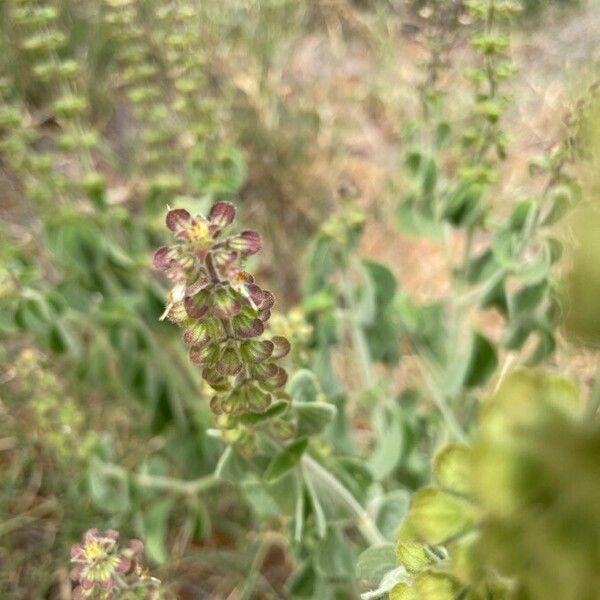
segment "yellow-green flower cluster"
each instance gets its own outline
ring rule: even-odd
[[[104,20],[110,35],[114,38],[119,82],[134,110],[135,115],[141,126],[139,135],[143,150],[142,165],[145,171],[151,173],[150,182],[155,189],[174,192],[184,186],[184,174],[182,156],[197,155],[199,146],[204,161],[210,158],[217,161],[219,145],[216,138],[216,105],[207,94],[206,59],[206,46],[201,34],[204,24],[200,5],[188,2],[171,2],[163,4],[151,15],[137,0],[104,0]]]
[[[160,28],[156,27],[141,3],[136,0],[104,0],[103,18],[109,35],[114,41],[114,49],[117,66],[117,83],[124,91],[140,124],[140,139],[143,150],[140,156],[142,169],[151,175],[151,185],[157,189],[174,191],[180,189],[183,183],[178,167],[181,162],[177,141],[178,137],[178,126],[169,107],[170,92],[168,77],[168,66],[165,62],[164,51],[158,39]]]
[[[14,395],[21,400],[24,410],[18,413],[28,434],[52,457],[65,464],[83,461],[89,457],[97,442],[96,434],[88,429],[85,414],[72,397],[67,394],[58,376],[45,363],[44,358],[38,351],[27,349],[22,351],[14,365],[14,377],[12,383]]]
[[[600,549],[600,506],[597,500],[600,493],[600,426],[593,414],[587,422],[583,420],[583,397],[574,381],[542,372],[519,371],[507,378],[482,412],[480,431],[473,448],[473,473],[474,493],[484,512],[481,528],[480,554],[500,572],[518,582],[522,597],[534,600],[553,598],[564,600],[594,600],[600,589],[600,573],[597,567]]]
[[[582,401],[578,387],[569,380],[543,372],[520,370],[508,376],[493,397],[483,406],[477,435],[472,446],[454,444],[446,447],[435,458],[433,470],[436,483],[415,492],[408,515],[399,530],[396,554],[407,575],[390,593],[391,600],[511,599],[542,600],[555,597],[564,600],[594,600],[600,587],[597,565],[600,536],[600,514],[596,500],[600,491],[600,427],[596,421],[581,423]]]
[[[355,245],[360,237],[366,220],[366,215],[364,211],[354,206],[350,202],[344,205],[343,209],[332,216],[322,224],[320,230],[323,236],[330,239],[336,243],[342,251]]]
[[[513,0],[470,0],[465,3],[476,32],[471,38],[471,44],[479,56],[479,65],[465,73],[473,84],[474,97],[473,118],[463,134],[464,146],[470,150],[467,162],[461,166],[460,173],[463,178],[476,184],[490,184],[495,180],[495,160],[505,158],[507,140],[500,121],[510,99],[500,90],[501,83],[514,75],[515,67],[508,53],[510,45],[506,25],[520,9],[520,3]]]
[[[289,340],[292,347],[292,360],[295,364],[302,365],[308,364],[309,360],[308,346],[312,337],[313,329],[312,325],[308,323],[304,309],[299,306],[291,308],[287,313],[277,313],[272,316],[271,323],[271,330],[274,335],[281,336]]]
[[[104,186],[103,178],[96,171],[92,154],[99,142],[97,132],[87,125],[89,120],[85,118],[88,107],[87,97],[80,92],[82,74],[78,61],[65,57],[68,38],[60,23],[60,6],[50,1],[19,0],[13,3],[9,13],[18,47],[18,58],[22,66],[19,75],[23,80],[33,83],[46,99],[46,118],[53,121],[60,129],[53,139],[55,147],[41,151],[32,143],[39,137],[35,128],[31,126],[30,119],[22,101],[16,102],[13,123],[13,147],[20,144],[22,153],[27,157],[19,163],[13,158],[10,165],[18,171],[26,172],[25,183],[28,194],[35,200],[49,202],[62,196],[83,192],[89,195],[98,193]],[[68,165],[56,159],[62,154],[68,156]]]
[[[421,489],[414,494],[409,513],[399,531],[396,549],[397,558],[407,571],[405,580],[396,585],[390,594],[390,600],[453,600],[458,597],[476,600],[508,598],[508,591],[501,579],[483,563],[477,551],[480,536],[478,530],[481,512],[473,498],[472,483],[472,451],[467,445],[453,444],[444,448],[435,458],[433,469],[436,484]]]

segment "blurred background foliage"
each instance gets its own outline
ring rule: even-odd
[[[382,540],[391,545],[412,493],[430,481],[430,458],[449,440],[464,442],[478,427],[479,402],[514,366],[545,365],[578,378],[590,393],[589,416],[597,415],[598,273],[598,110],[591,82],[598,61],[597,2],[525,0],[523,12],[501,11],[489,22],[489,2],[329,0],[312,1],[5,0],[0,7],[0,364],[0,595],[9,599],[69,598],[67,549],[89,526],[112,527],[145,540],[147,557],[178,598],[352,598],[380,583],[381,565],[355,563],[365,546],[354,516],[319,469],[322,463],[371,519]],[[263,481],[268,455],[246,457],[238,442],[245,432],[213,420],[198,371],[189,364],[176,327],[158,320],[165,306],[165,282],[151,270],[151,252],[165,241],[164,216],[168,204],[204,213],[215,200],[233,200],[243,222],[262,232],[266,252],[251,267],[279,298],[270,330],[291,340],[289,396],[317,467],[307,475]],[[553,424],[569,454],[574,447],[589,458],[598,449],[568,422]],[[521,572],[503,537],[491,531],[485,551],[512,573]],[[555,484],[564,474],[554,473],[542,441],[526,459]],[[558,576],[526,597],[537,599],[563,583]],[[583,592],[563,598],[585,598],[586,565],[576,561]],[[223,436],[241,451],[223,462]],[[558,542],[531,538],[522,551]],[[299,497],[304,533],[297,533]]]

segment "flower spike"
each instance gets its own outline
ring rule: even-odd
[[[286,338],[261,339],[268,323],[275,300],[274,294],[257,286],[252,275],[243,269],[244,258],[260,251],[263,242],[257,232],[247,230],[229,235],[222,235],[235,219],[235,208],[230,202],[217,202],[210,210],[207,217],[200,215],[192,216],[186,209],[171,209],[167,214],[166,225],[174,234],[177,243],[157,249],[154,258],[155,269],[165,272],[174,284],[164,316],[184,329],[183,340],[190,347],[189,354],[190,361],[201,369],[202,377],[215,392],[209,406],[217,414],[238,415],[248,411],[263,412],[271,405],[272,395],[286,383],[287,373],[276,362],[288,353],[290,345]]]

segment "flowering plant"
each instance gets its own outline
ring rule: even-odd
[[[140,540],[130,540],[123,549],[118,545],[119,533],[113,529],[102,532],[94,527],[85,533],[81,542],[72,546],[71,553],[71,561],[74,565],[70,575],[76,586],[73,596],[75,600],[93,599],[98,600],[157,600],[161,597],[159,581],[149,576],[139,560],[144,546]]]
[[[238,234],[222,236],[223,232],[234,220],[236,208],[229,202],[218,202],[211,209],[207,219],[200,215],[194,217],[185,209],[169,210],[166,219],[167,226],[175,235],[176,245],[160,247],[154,255],[154,267],[165,272],[174,283],[164,315],[184,329],[183,340],[189,347],[189,360],[202,368],[202,377],[216,393],[209,404],[215,413],[235,415],[248,411],[263,412],[271,405],[272,397],[287,381],[286,371],[276,362],[289,352],[290,345],[287,339],[281,336],[262,338],[275,301],[272,293],[259,287],[254,281],[253,276],[242,268],[244,260],[261,249],[261,238],[257,232],[245,230]]]

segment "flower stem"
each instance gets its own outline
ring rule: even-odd
[[[118,465],[107,463],[101,463],[98,467],[107,474],[122,478],[130,476],[135,484],[141,488],[172,492],[184,495],[195,495],[209,490],[219,485],[223,481],[213,474],[204,476],[188,481],[169,477],[139,473],[130,474],[122,467]]]

